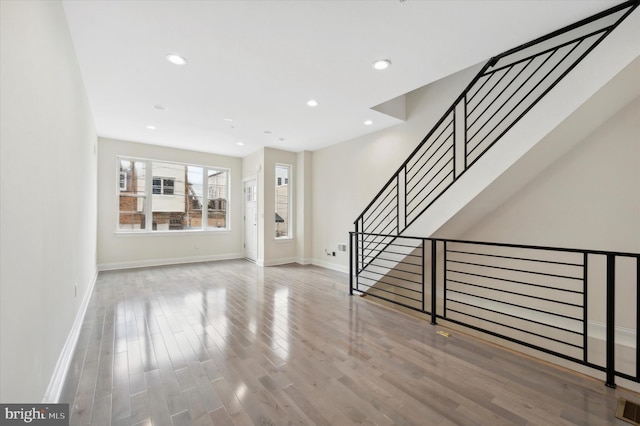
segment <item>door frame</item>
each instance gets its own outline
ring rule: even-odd
[[[242,253],[244,258],[249,260],[253,262],[257,262],[259,255],[259,224],[258,179],[256,175],[244,178],[243,179],[243,187],[242,192],[243,200],[242,209],[243,219],[242,223],[243,229],[243,249]],[[255,252],[255,259],[251,259],[247,254],[246,247],[247,238],[246,231],[247,233],[246,220],[246,210],[247,206],[246,195],[245,190],[248,183],[253,182],[251,181],[255,182],[256,194],[256,214],[255,239],[256,243]]]

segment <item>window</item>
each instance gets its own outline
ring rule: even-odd
[[[227,170],[217,170],[209,169],[207,176],[208,207],[207,218],[207,224],[209,227],[222,228],[226,227],[226,216],[228,193],[229,183],[228,176],[229,174]]]
[[[175,178],[160,178],[154,177],[152,180],[152,193],[155,194],[174,195]]]
[[[125,191],[127,190],[127,173],[122,171],[121,170],[119,177],[119,188],[120,190]]]
[[[291,221],[292,217],[291,212],[291,187],[290,183],[291,165],[283,165],[277,164],[275,170],[276,181],[275,190],[275,238],[292,238],[292,234]]]
[[[150,160],[120,158],[119,205],[119,221],[118,230],[123,231],[176,231],[181,230],[194,231],[212,229],[228,229],[229,170],[219,168],[198,166],[176,163],[159,162]]]

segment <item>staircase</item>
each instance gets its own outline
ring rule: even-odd
[[[625,3],[492,58],[486,64],[354,222],[356,234],[381,234],[367,237],[360,235],[355,243],[358,256],[358,271],[366,268],[397,235],[430,235],[529,151],[594,93],[637,56],[637,49],[626,49],[615,57],[607,57],[607,52],[621,50],[603,48],[591,54],[602,42],[614,46],[621,43],[638,43],[621,30],[613,39],[609,35],[638,7],[638,0]],[[638,18],[634,16],[628,26],[638,25]],[[437,202],[451,194],[444,204]],[[573,70],[583,61],[582,69]]]
[[[578,268],[567,275],[541,271],[535,248],[501,246],[518,251],[524,250],[525,255],[489,254],[467,250],[451,250],[452,245],[467,243],[411,236],[431,236],[475,198],[516,167],[524,167],[532,176],[545,168],[582,138],[579,134],[559,140],[551,137],[564,121],[578,112],[588,100],[640,55],[640,46],[632,31],[640,25],[640,15],[634,12],[640,2],[633,0],[622,4],[501,54],[489,60],[353,223],[355,227],[351,240],[351,289],[431,316],[434,324],[437,317],[452,320],[446,313],[447,296],[443,295],[454,280],[446,275],[456,261],[471,269],[459,273],[481,276],[483,280],[511,280],[472,269],[492,268],[523,273],[522,264],[537,264],[525,274],[562,275],[562,279],[587,281],[587,258],[596,254],[583,252],[576,260],[572,251],[568,255],[571,259],[557,268]],[[458,291],[456,303],[475,309],[474,314],[458,312],[477,321],[464,325],[591,366],[587,358],[586,304],[576,302],[568,315],[555,308],[540,308],[540,303],[562,303],[510,289],[501,289],[508,294],[535,299],[532,306],[520,302],[503,307],[499,299],[488,295],[494,290],[491,282],[469,284],[458,280],[455,285],[472,285],[482,291]],[[535,311],[535,320],[525,319],[544,329],[533,336],[524,329],[495,332],[487,323],[493,323],[504,330],[504,316],[521,321],[522,310]],[[542,336],[552,328],[552,334],[570,333],[576,341],[568,355],[566,350],[547,346]],[[520,178],[500,185],[500,193],[507,199],[526,179],[526,171]],[[477,260],[479,256],[498,258],[503,262],[515,262],[517,267],[483,263]],[[609,254],[636,259],[634,253]],[[481,318],[478,309],[491,313],[490,318]],[[555,344],[567,341],[566,337],[557,337]],[[463,256],[463,260],[452,261],[452,256]],[[524,279],[519,279],[518,284],[532,284]],[[564,287],[552,287],[554,291],[565,291]],[[635,274],[640,278],[640,260]],[[582,137],[591,130],[586,125]],[[607,384],[613,384],[613,378],[608,376]],[[572,325],[555,325],[567,321]],[[591,129],[600,124],[593,121]],[[549,253],[555,249],[541,248]]]

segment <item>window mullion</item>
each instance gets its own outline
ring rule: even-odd
[[[152,161],[148,160],[145,163],[146,170],[147,170],[145,178],[145,196],[146,200],[145,205],[146,209],[145,210],[145,230],[150,232],[153,228],[152,224],[153,222],[153,201],[152,203],[153,193],[152,189],[153,187],[153,178]]]
[[[208,228],[208,200],[209,196],[208,191],[208,180],[209,168],[203,168],[202,179],[203,179],[202,186],[203,190],[202,191],[203,196],[202,205],[202,229],[205,230]]]

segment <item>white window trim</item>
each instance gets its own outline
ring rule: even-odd
[[[294,239],[293,230],[293,193],[294,193],[292,189],[293,185],[292,174],[293,176],[293,165],[281,163],[276,163],[274,169],[274,193],[276,188],[278,187],[277,182],[277,176],[275,173],[278,167],[284,167],[288,168],[287,188],[288,208],[288,231],[286,236],[277,237],[275,234],[276,229],[274,225],[274,233],[273,237],[276,242],[286,242]],[[275,204],[276,198],[274,194],[274,204]]]
[[[115,211],[116,219],[116,227],[115,234],[118,236],[160,236],[194,234],[214,234],[229,233],[232,231],[231,224],[231,214],[230,209],[232,201],[231,186],[231,168],[214,166],[144,158],[124,155],[117,155],[116,158],[117,181],[116,186],[116,207]],[[153,175],[152,165],[154,162],[172,164],[183,166],[199,167],[203,169],[203,202],[201,228],[197,229],[166,231],[153,230],[153,204],[152,197],[164,194],[153,194],[153,179],[163,177]],[[124,189],[120,187],[120,166],[122,160],[128,160],[145,163],[145,229],[136,229],[128,230],[119,228],[119,202],[120,192]],[[215,170],[227,173],[227,195],[225,228],[208,227],[208,170]]]

